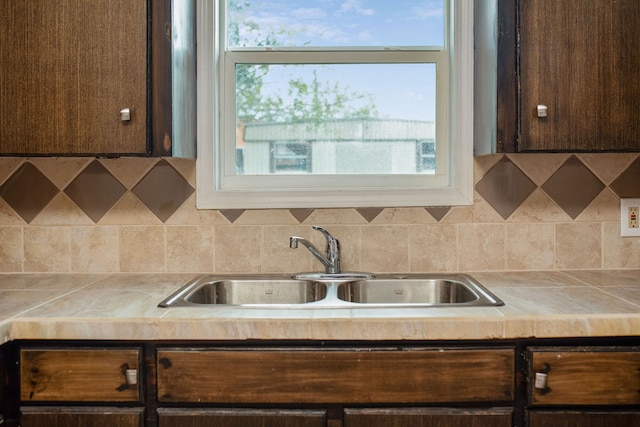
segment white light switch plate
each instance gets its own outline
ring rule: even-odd
[[[621,237],[640,237],[640,218],[638,218],[638,212],[640,212],[640,198],[630,198],[626,199],[621,199]]]

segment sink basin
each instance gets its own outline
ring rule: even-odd
[[[446,275],[412,276],[380,276],[376,279],[355,281],[341,285],[337,294],[342,298],[355,303],[379,305],[416,305],[420,306],[469,305],[473,306],[500,305],[505,304],[471,277],[466,275]]]
[[[266,276],[248,277],[250,276],[228,278],[217,276],[202,276],[192,281],[171,296],[160,303],[160,307],[203,305],[278,305],[303,304],[324,299],[326,295],[326,286],[321,283],[301,280],[294,280],[287,276],[280,277]]]
[[[250,275],[240,276],[206,275],[195,278],[159,304],[160,307],[190,306],[224,306],[286,308],[286,307],[309,308],[407,307],[468,306],[497,306],[505,304],[471,277],[463,274],[436,275],[432,274],[396,275],[373,275],[366,273],[346,273],[329,277],[321,273],[305,273],[292,276],[272,275]]]

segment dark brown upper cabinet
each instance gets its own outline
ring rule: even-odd
[[[0,10],[0,141],[0,155],[171,155],[170,118],[171,69],[161,63],[170,53],[170,0],[149,1],[142,0],[3,0]],[[169,130],[152,129],[152,111],[155,120],[169,124]]]
[[[640,32],[640,2],[636,0],[499,0],[498,28],[498,151],[505,152],[565,151],[570,152],[640,151],[640,80],[637,76],[640,65],[640,50],[636,47]]]

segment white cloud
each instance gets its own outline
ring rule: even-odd
[[[322,9],[314,8],[299,8],[292,11],[291,14],[294,17],[298,19],[318,19],[326,17],[326,13]]]
[[[363,15],[370,16],[375,14],[375,10],[368,8],[363,8],[361,0],[345,0],[342,4],[339,10],[339,13],[355,12]]]

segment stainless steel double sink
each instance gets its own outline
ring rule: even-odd
[[[344,273],[338,274],[302,273],[293,276],[275,275],[244,275],[240,276],[204,275],[196,278],[160,303],[159,307],[180,307],[227,306],[273,308],[329,308],[346,307],[350,308],[367,307],[441,307],[445,306],[464,307],[501,306],[503,302],[470,276],[465,274],[416,274],[376,275],[365,273]]]

